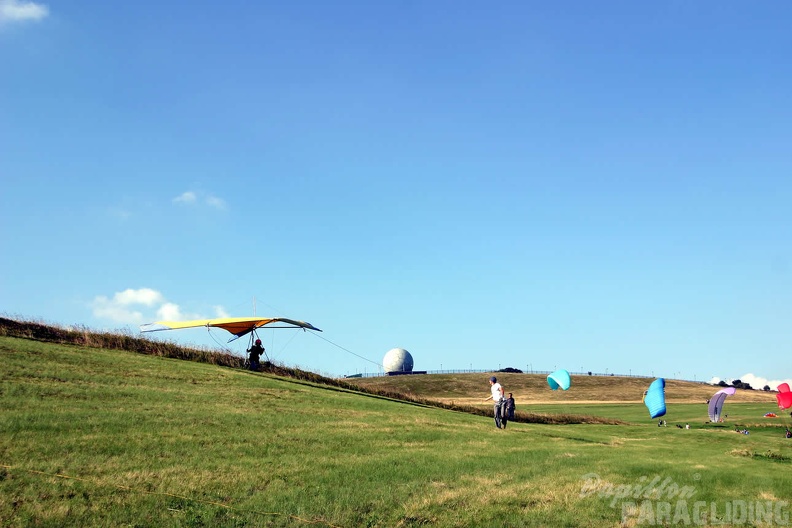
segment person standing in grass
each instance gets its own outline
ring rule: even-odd
[[[512,393],[508,393],[508,397],[504,403],[504,413],[508,420],[514,421],[515,401]]]
[[[251,348],[247,350],[249,353],[249,366],[250,370],[255,371],[259,370],[260,364],[260,357],[265,351],[264,347],[261,344],[261,339],[256,339],[254,344]]]
[[[501,412],[502,404],[504,401],[504,389],[497,381],[497,377],[493,376],[489,379],[491,391],[491,395],[483,401],[493,400],[494,404],[494,416],[496,427],[501,428],[501,427],[506,428],[506,421],[501,419]]]

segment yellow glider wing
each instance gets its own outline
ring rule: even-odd
[[[270,328],[301,328],[316,331],[322,331],[307,322],[283,318],[237,317],[232,318],[223,318],[181,321],[160,321],[140,326],[140,332],[148,332],[203,327],[215,327],[224,329],[235,336],[230,341],[238,338],[256,329],[269,325]],[[271,326],[282,322],[285,326]]]

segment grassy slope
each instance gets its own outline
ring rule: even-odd
[[[689,431],[645,425],[512,425],[508,431],[495,430],[490,419],[235,369],[128,353],[0,337],[0,526],[87,526],[300,526],[312,521],[331,526],[497,526],[614,526],[622,514],[609,496],[580,496],[585,474],[597,473],[602,482],[633,486],[643,477],[659,476],[696,488],[696,500],[776,500],[789,496],[792,447],[775,429],[757,429],[750,437],[700,425]]]

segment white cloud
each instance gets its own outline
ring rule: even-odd
[[[130,289],[115,293],[113,297],[99,296],[95,297],[91,304],[94,316],[100,319],[104,319],[123,324],[139,324],[143,322],[143,314],[137,306],[149,307],[163,301],[162,295],[157,291],[147,288],[143,288],[138,290]]]
[[[174,321],[196,319],[203,319],[202,315],[187,313],[183,313],[179,305],[169,301],[159,291],[149,288],[132,289],[132,287],[116,293],[111,298],[101,295],[94,298],[90,305],[96,318],[123,324],[141,324],[158,320],[169,320]],[[226,312],[221,307],[216,305],[215,309],[220,318],[228,315],[219,315]]]
[[[162,320],[166,320],[175,321],[182,320],[183,317],[181,313],[180,307],[174,303],[167,302],[161,305],[157,311],[157,319]]]
[[[215,314],[217,318],[226,318],[230,317],[230,316],[223,306],[217,305],[218,306],[214,306]]]
[[[195,203],[197,199],[196,193],[191,191],[187,191],[172,200],[174,203],[189,204]]]
[[[777,390],[778,385],[786,382],[792,385],[792,379],[772,380],[759,376],[755,375],[752,373],[746,373],[746,374],[728,379],[722,380],[729,384],[738,379],[743,382],[751,385],[751,387],[757,390],[762,390],[766,384],[772,390]],[[718,384],[722,379],[715,377],[710,380],[709,384]]]
[[[5,22],[15,22],[31,20],[39,20],[48,16],[49,10],[47,6],[42,4],[37,4],[33,2],[28,2],[17,0],[0,0],[0,23]]]
[[[109,299],[105,296],[96,296],[91,304],[94,316],[98,318],[112,321],[116,323],[131,324],[141,324],[143,321],[143,314],[137,310],[131,309],[127,306],[120,304],[113,299]]]
[[[120,305],[125,306],[133,304],[141,304],[149,307],[164,301],[164,298],[160,292],[149,288],[143,288],[137,290],[127,289],[114,295],[114,301]]]

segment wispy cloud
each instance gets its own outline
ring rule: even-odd
[[[214,208],[222,210],[226,209],[226,205],[225,201],[220,198],[211,195],[207,196],[205,201],[207,205]]]
[[[173,202],[179,204],[192,204],[196,202],[197,198],[195,193],[191,191],[187,191],[173,199]]]
[[[34,21],[40,20],[48,16],[49,10],[46,5],[16,0],[0,0],[0,23],[7,22],[22,22],[31,20]]]
[[[132,215],[129,210],[119,207],[108,207],[107,211],[109,215],[119,220],[128,220]]]
[[[187,191],[172,199],[172,202],[179,205],[205,205],[211,208],[222,210],[226,210],[226,203],[223,199],[208,193],[192,191]]]

